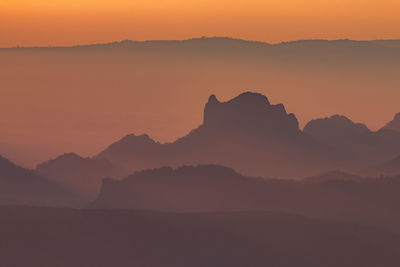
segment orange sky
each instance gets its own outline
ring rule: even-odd
[[[127,39],[141,40],[150,39],[183,39],[198,36],[227,36],[272,42],[277,42],[298,39],[318,38],[335,39],[341,38],[362,39],[385,39],[400,38],[400,0],[394,0],[237,0],[80,0],[0,0],[0,47],[47,45],[67,45],[106,42]]]

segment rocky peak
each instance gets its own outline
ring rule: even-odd
[[[204,114],[204,120],[203,125],[210,128],[228,131],[236,130],[245,131],[255,131],[267,134],[268,133],[278,133],[282,134],[287,133],[299,133],[297,118],[292,114],[288,114],[282,104],[275,105],[271,105],[267,97],[261,94],[252,92],[246,92],[226,102],[219,102],[215,95],[211,95],[205,107]]]

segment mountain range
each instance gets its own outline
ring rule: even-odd
[[[294,114],[288,114],[282,104],[272,105],[264,95],[247,91],[226,102],[221,102],[213,95],[209,97],[204,109],[203,123],[187,135],[171,143],[159,144],[146,135],[139,136],[128,135],[119,141],[112,144],[98,155],[99,158],[104,158],[114,163],[119,164],[132,171],[163,166],[174,166],[198,164],[217,164],[232,167],[241,172],[253,175],[280,177],[299,177],[317,172],[323,169],[325,164],[329,164],[329,154],[323,154],[327,150],[321,145],[302,133],[298,126],[298,122]],[[291,169],[283,167],[287,164],[291,164]]]
[[[197,38],[183,41],[152,41],[142,42],[128,41],[86,46],[0,49],[0,62],[3,96],[0,100],[0,113],[9,115],[0,118],[0,143],[5,144],[7,151],[0,150],[1,154],[29,168],[70,150],[85,157],[96,154],[124,133],[146,134],[161,142],[171,142],[198,126],[201,119],[201,111],[208,96],[215,93],[221,101],[226,101],[246,90],[257,90],[275,103],[284,103],[288,113],[295,113],[301,128],[312,119],[337,113],[344,114],[356,121],[363,121],[373,130],[381,128],[388,118],[399,111],[396,99],[400,98],[398,72],[400,65],[400,50],[399,41],[309,40],[272,44],[225,38]]]
[[[372,131],[362,123],[355,123],[343,115],[334,115],[328,118],[311,120],[302,131],[294,114],[288,114],[282,104],[272,105],[264,95],[247,91],[226,102],[220,102],[214,94],[210,96],[204,108],[203,123],[187,135],[171,143],[162,144],[155,141],[147,135],[138,136],[131,134],[112,144],[96,156],[123,166],[130,171],[165,166],[174,166],[200,164],[217,164],[231,167],[245,174],[256,176],[288,178],[299,178],[330,170],[339,168],[354,172],[383,161],[390,160],[400,154],[400,130],[389,126],[400,124],[400,116],[396,116],[388,125],[376,131]]]
[[[221,267],[267,266],[286,267],[400,267],[400,112],[387,124],[385,118],[398,112],[399,87],[400,41],[310,40],[273,44],[225,38],[196,38],[182,41],[128,41],[86,46],[0,49],[0,76],[2,92],[0,101],[0,123],[0,266],[11,267],[85,267],[89,266],[186,267],[214,266]],[[240,88],[260,88],[258,92],[242,92]],[[22,168],[27,164],[39,163],[34,169]]]
[[[226,102],[221,102],[212,94],[205,105],[202,124],[186,135],[170,143],[158,143],[146,135],[129,134],[111,145],[94,157],[84,159],[75,154],[67,154],[39,165],[35,170],[40,174],[88,195],[93,198],[98,194],[102,178],[121,178],[136,171],[166,166],[177,167],[184,165],[215,164],[230,167],[246,175],[253,176],[297,179],[337,169],[358,173],[363,170],[394,158],[400,154],[400,131],[385,127],[377,131],[372,131],[363,124],[354,122],[342,115],[335,115],[328,118],[312,120],[301,130],[295,115],[287,112],[282,104],[273,105],[262,93],[245,92]],[[398,117],[388,124],[396,123]],[[391,175],[400,174],[392,172]]]
[[[266,211],[277,210],[317,218],[352,222],[400,233],[400,217],[398,205],[400,198],[398,193],[400,189],[400,176],[375,178],[365,177],[334,171],[306,178],[298,181],[266,178],[259,178],[244,176],[229,168],[212,165],[202,165],[198,166],[185,166],[174,169],[167,167],[151,170],[140,171],[121,180],[105,179],[99,197],[92,203],[91,208],[150,210],[169,212],[210,212],[233,211]]]

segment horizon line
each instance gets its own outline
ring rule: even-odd
[[[400,39],[374,39],[360,40],[347,38],[331,39],[314,38],[304,39],[297,39],[289,41],[283,41],[275,43],[270,42],[247,39],[239,38],[224,36],[202,36],[200,37],[195,37],[180,39],[151,39],[139,40],[125,39],[117,41],[104,42],[80,44],[70,45],[59,45],[25,46],[18,45],[6,47],[0,47],[0,49],[23,49],[46,48],[74,48],[96,46],[103,46],[115,44],[128,43],[139,43],[162,42],[181,42],[197,40],[208,39],[224,39],[236,41],[241,41],[251,43],[255,43],[267,45],[274,46],[299,42],[314,41],[324,41],[328,42],[347,41],[352,42],[367,43],[383,41],[400,41]]]

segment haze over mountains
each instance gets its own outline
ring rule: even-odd
[[[288,114],[282,104],[276,105],[271,105],[266,97],[258,93],[246,92],[226,102],[219,102],[214,95],[210,96],[205,106],[203,124],[185,136],[172,143],[159,144],[145,135],[140,136],[130,135],[111,145],[97,156],[106,159],[117,164],[121,164],[130,171],[165,166],[178,166],[186,164],[206,164],[213,163],[232,167],[247,174],[278,177],[298,177],[312,174],[326,168],[325,164],[329,164],[329,156],[322,155],[324,147],[306,136],[300,131],[296,117],[292,114]],[[291,169],[286,168],[285,164],[291,164]]]
[[[312,120],[305,126],[304,131],[300,130],[295,114],[288,114],[282,104],[272,105],[264,94],[245,92],[226,102],[220,102],[215,95],[211,95],[205,105],[203,123],[188,134],[171,143],[158,143],[146,135],[129,134],[111,145],[94,157],[85,159],[75,154],[65,154],[53,160],[40,164],[35,170],[40,174],[93,198],[98,194],[102,178],[121,178],[139,170],[157,168],[166,166],[177,167],[184,165],[215,164],[230,167],[246,175],[253,176],[297,179],[337,169],[358,173],[383,162],[391,160],[399,155],[400,147],[400,132],[385,127],[377,131],[372,131],[363,124],[353,122],[344,116],[335,115],[328,118]],[[400,173],[393,171],[381,175],[396,175]],[[366,175],[380,176],[371,172]]]
[[[240,95],[226,102],[220,103],[213,94],[205,106],[203,124],[184,137],[179,139],[173,143],[159,144],[146,135],[137,136],[133,135],[126,136],[103,151],[98,155],[113,162],[123,164],[129,169],[134,170],[164,166],[178,166],[184,164],[194,164],[215,163],[232,167],[246,174],[285,178],[292,178],[301,177],[336,168],[342,168],[357,172],[367,166],[391,159],[399,154],[400,148],[400,132],[386,127],[376,131],[372,131],[363,124],[353,122],[344,116],[335,115],[329,118],[312,120],[305,126],[304,131],[300,130],[295,115],[286,113],[285,107],[281,104],[277,105],[271,105],[266,97],[260,94],[248,92]],[[290,169],[285,167],[291,165]]]
[[[400,59],[398,41],[382,41],[360,42],[348,40],[327,41],[321,40],[299,41],[274,45],[226,38],[201,38],[182,41],[119,42],[110,44],[64,48],[24,48],[0,50],[0,78],[4,93],[0,101],[0,112],[8,115],[0,119],[0,141],[8,146],[6,156],[25,166],[33,167],[37,164],[68,151],[73,151],[85,157],[93,155],[125,133],[147,134],[160,142],[172,141],[199,125],[204,101],[209,95],[214,94],[224,101],[232,98],[248,88],[263,93],[274,103],[284,103],[288,113],[295,113],[302,127],[309,120],[338,113],[344,114],[353,120],[364,122],[373,130],[380,128],[398,111],[399,86],[398,71]],[[20,149],[22,144],[26,147],[31,147],[27,153]]]
[[[385,162],[380,163],[369,167],[362,171],[363,174],[371,175],[376,176],[385,176],[396,175],[400,174],[400,155],[398,156]]]
[[[100,179],[108,177],[112,177],[116,178],[120,176],[122,177],[128,175],[128,172],[122,169],[117,167],[107,160],[99,158],[83,158],[74,153],[66,153],[57,158],[38,165],[36,169],[37,173],[69,188],[83,195],[93,198],[97,196],[100,188]]]
[[[174,169],[167,167],[152,170],[140,171],[122,180],[105,179],[103,183],[102,189],[96,201],[92,204],[92,208],[153,210],[160,211],[193,212],[242,211],[267,211],[276,210],[318,218],[351,222],[380,228],[388,231],[400,233],[399,193],[400,187],[400,176],[379,178],[371,178],[358,176],[336,171],[315,176],[299,181],[248,177],[241,175],[229,168],[211,165],[185,166]]]
[[[33,172],[17,166],[4,158],[0,158],[0,218],[2,222],[0,248],[6,255],[1,261],[9,266],[106,266],[112,264],[116,266],[202,266],[206,263],[212,266],[322,266],[399,266],[400,218],[399,207],[400,175],[393,166],[397,166],[397,157],[384,165],[372,165],[398,156],[400,133],[396,129],[385,127],[377,131],[370,131],[366,126],[339,115],[310,121],[302,131],[295,115],[287,112],[283,104],[272,105],[266,96],[259,93],[245,92],[226,102],[220,102],[214,94],[210,96],[204,108],[203,123],[188,134],[171,143],[158,143],[146,135],[127,135],[93,157],[85,158],[73,153],[67,153],[38,165]],[[366,172],[364,176],[331,170],[339,167]],[[3,205],[52,206],[49,209]],[[233,167],[244,174],[220,165]],[[284,180],[275,178],[295,178],[298,180]],[[389,170],[392,177],[383,177]],[[72,206],[79,209],[64,209]]]
[[[320,142],[328,145],[350,160],[353,165],[353,171],[356,171],[354,167],[362,168],[391,159],[399,154],[400,148],[400,131],[386,126],[376,131],[371,131],[363,123],[355,123],[344,116],[335,115],[328,118],[312,120],[304,127],[304,133],[308,134]]]
[[[318,40],[283,43],[277,45],[224,38],[201,38],[182,41],[119,42],[101,45],[55,48],[22,48],[0,49],[0,77],[2,94],[0,101],[0,146],[0,266],[12,267],[97,266],[189,267],[204,266],[219,267],[270,266],[293,267],[397,267],[400,263],[400,133],[399,98],[400,41],[359,42],[348,40],[326,41]],[[18,165],[37,165],[31,170]],[[259,88],[256,92],[243,88]]]
[[[6,159],[0,156],[0,205],[15,205],[44,206],[59,207],[61,206],[65,207],[82,205],[85,199],[72,191],[68,190],[61,186],[40,176],[33,172],[22,168],[18,166]]]

